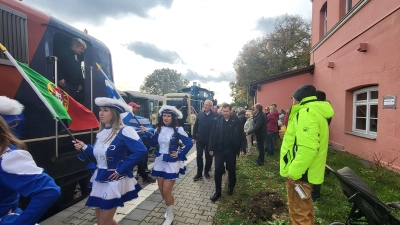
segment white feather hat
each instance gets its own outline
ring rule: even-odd
[[[0,96],[0,115],[17,115],[21,114],[24,108],[24,106],[16,100],[8,98],[9,97],[4,96]]]
[[[159,111],[160,115],[164,114],[164,113],[168,114],[172,114],[178,118],[178,119],[182,119],[183,117],[183,115],[181,111],[176,108],[177,107],[167,105],[163,105],[160,109]]]
[[[121,100],[108,98],[106,97],[99,97],[95,99],[95,103],[97,106],[104,107],[108,107],[116,109],[118,112],[122,113],[126,112],[130,112],[132,111],[132,107],[128,105]]]

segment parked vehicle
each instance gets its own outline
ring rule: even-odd
[[[158,111],[162,105],[163,97],[163,96],[156,95],[146,94],[136,91],[124,91],[127,97],[123,97],[127,103],[132,102],[134,102],[140,105],[137,115],[144,117],[149,118],[151,123],[153,123],[154,118],[153,120],[152,115],[158,113]]]
[[[182,101],[185,95],[189,98],[187,99],[188,103],[188,107],[183,107],[182,110],[187,110],[187,118],[185,119],[183,129],[191,136],[193,132],[194,122],[195,124],[197,114],[203,109],[204,101],[208,99],[213,101],[214,97],[214,92],[198,86],[195,81],[191,87],[181,89],[178,93],[169,93],[164,95],[163,104],[169,105],[173,106],[182,105]],[[157,116],[152,116],[155,117]]]

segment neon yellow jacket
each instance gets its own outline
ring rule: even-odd
[[[324,179],[324,173],[327,155],[329,138],[329,129],[327,119],[332,117],[334,115],[334,111],[330,103],[326,101],[318,101],[314,95],[303,99],[300,103],[293,106],[290,113],[288,125],[281,148],[280,169],[281,176],[285,177],[289,176],[293,180],[300,180],[315,184],[321,184]]]

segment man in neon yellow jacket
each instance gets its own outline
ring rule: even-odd
[[[311,198],[311,190],[313,184],[321,184],[324,179],[324,174],[328,148],[329,134],[329,129],[327,119],[333,117],[334,111],[329,102],[317,100],[315,95],[316,91],[315,87],[311,85],[303,85],[296,89],[292,97],[293,101],[293,105],[290,113],[288,125],[281,147],[280,170],[281,176],[286,177],[286,186],[288,198],[290,219],[293,225],[314,224],[314,219],[313,204]],[[295,188],[299,187],[305,194],[302,199]]]

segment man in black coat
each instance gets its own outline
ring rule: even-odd
[[[228,171],[228,189],[227,194],[232,196],[236,181],[236,155],[239,155],[240,146],[241,142],[241,138],[240,134],[243,132],[243,128],[237,116],[231,114],[231,106],[228,104],[224,104],[222,107],[222,115],[215,118],[213,124],[211,131],[209,145],[209,151],[210,155],[215,157],[215,179],[216,193],[210,198],[213,203],[221,197],[222,185],[222,176],[225,171],[224,162],[226,162],[226,168]]]
[[[86,48],[85,42],[79,38],[73,38],[70,47],[60,54],[58,58],[58,65],[57,84],[74,99],[83,104],[84,98],[84,86],[85,82],[83,76],[81,67],[81,63],[83,60],[83,54]]]
[[[193,130],[193,143],[196,144],[197,154],[197,175],[193,178],[195,182],[202,178],[203,166],[203,152],[205,152],[205,161],[204,174],[205,178],[209,179],[210,177],[209,172],[211,168],[212,164],[212,156],[208,152],[208,147],[211,130],[212,125],[215,117],[219,115],[211,110],[212,106],[212,100],[206,100],[203,107],[203,111],[199,113],[196,119]]]
[[[261,167],[264,163],[265,154],[264,153],[264,142],[267,130],[266,129],[266,117],[265,113],[262,112],[263,107],[261,104],[257,103],[257,104],[253,106],[253,115],[254,113],[253,120],[253,124],[254,122],[253,128],[247,131],[246,135],[249,135],[253,133],[255,134],[257,142],[257,146],[259,154],[259,155],[255,164],[256,165]]]

